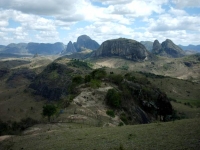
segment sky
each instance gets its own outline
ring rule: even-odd
[[[62,42],[66,45],[69,41],[76,42],[78,36],[86,34],[96,41],[100,44],[105,40],[123,37],[140,41],[153,41],[157,39],[161,42],[160,43],[167,39],[171,39],[174,43],[184,45],[192,44],[195,45],[200,45],[200,0],[0,0],[0,45],[6,45],[10,43],[26,43],[30,42],[45,43],[49,43]]]

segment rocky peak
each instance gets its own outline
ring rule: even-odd
[[[158,40],[155,40],[153,44],[153,46],[152,53],[155,54],[159,54],[160,50],[161,52],[162,47]]]
[[[102,43],[99,49],[95,52],[95,56],[98,57],[106,57],[117,56],[128,59],[136,61],[142,61],[150,58],[151,56],[151,54],[146,50],[145,46],[141,44],[141,43],[134,40],[122,38],[120,38],[118,39],[108,40]]]
[[[94,40],[92,40],[89,36],[85,35],[82,35],[77,38],[77,42],[74,43],[74,48],[75,46],[76,50],[80,52],[82,49],[86,49],[97,50],[99,48],[99,44]]]
[[[176,58],[177,57],[181,57],[185,55],[185,52],[179,47],[173,43],[170,39],[166,39],[161,45],[162,45],[162,47],[168,56],[175,57]]]
[[[154,41],[153,46],[152,53],[158,55],[167,57],[171,57],[175,58],[184,56],[185,54],[185,52],[179,47],[173,43],[170,39],[166,39],[164,42],[163,41],[161,45],[158,40],[156,40]]]
[[[67,43],[67,47],[66,50],[62,53],[72,53],[76,52],[76,50],[74,46],[70,40],[68,44]]]

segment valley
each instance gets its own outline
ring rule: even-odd
[[[148,52],[144,46],[137,41],[120,38],[120,39],[107,41],[96,50],[89,49],[99,46],[87,36],[90,42],[94,42],[92,47],[79,47],[78,52],[74,52],[76,48],[70,43],[70,53],[62,52],[68,55],[43,55],[37,54],[20,57],[8,57],[2,56],[0,63],[0,121],[2,129],[0,139],[0,149],[35,149],[34,145],[37,145],[37,149],[79,149],[81,146],[84,149],[167,149],[198,149],[200,133],[199,123],[200,111],[200,55],[196,54],[175,58],[157,55]],[[44,106],[51,105],[56,106],[56,113],[53,114],[49,122],[47,117],[43,115]],[[28,118],[34,119],[37,123],[31,124],[27,123],[23,130],[20,127],[20,122]],[[88,143],[91,139],[94,143]],[[125,45],[126,52],[123,51]],[[136,49],[139,45],[140,50]],[[83,42],[84,46],[88,45]]]

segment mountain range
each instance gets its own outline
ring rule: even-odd
[[[192,54],[200,52],[200,45],[194,46],[196,45],[183,46],[174,44],[169,38],[160,44],[158,40],[153,41],[155,42],[148,41],[144,41],[138,42],[134,40],[130,39],[120,38],[118,39],[108,40],[104,42],[100,45],[97,42],[86,35],[82,35],[78,37],[76,42],[69,41],[67,45],[65,45],[61,42],[57,42],[53,44],[49,43],[32,43],[34,42],[26,43],[17,43],[19,44],[12,43],[6,46],[0,44],[0,54],[9,54],[28,55],[26,54],[33,55],[37,54],[42,55],[69,55],[74,53],[81,52],[88,49],[96,52],[91,55],[94,56],[118,56],[134,60],[141,60],[148,57],[153,54],[162,56],[167,57],[181,57],[187,54]]]

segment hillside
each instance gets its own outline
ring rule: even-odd
[[[161,149],[165,150],[172,149],[191,149],[198,150],[200,146],[199,140],[200,134],[200,126],[199,128],[200,120],[198,119],[187,119],[173,122],[163,123],[155,123],[143,125],[139,125],[119,127],[108,127],[100,128],[68,123],[49,124],[43,125],[37,125],[24,132],[21,136],[16,136],[8,138],[4,141],[0,143],[0,149],[27,149],[32,150],[39,149],[37,150],[50,149],[70,149],[68,150],[79,149],[87,150],[90,149],[101,149],[110,150],[121,149],[125,150],[140,149],[150,149],[148,150]]]
[[[160,56],[153,60],[142,62],[135,62],[121,58],[117,57],[108,57],[102,58],[104,57],[92,59],[91,60],[96,66],[97,67],[105,66],[111,68],[120,68],[124,70],[131,71],[137,71],[148,72],[159,75],[168,76],[180,79],[188,80],[198,82],[200,81],[200,75],[199,77],[200,69],[200,64],[199,55],[190,55],[192,56],[187,56],[180,58],[173,59],[175,58],[160,57]]]

